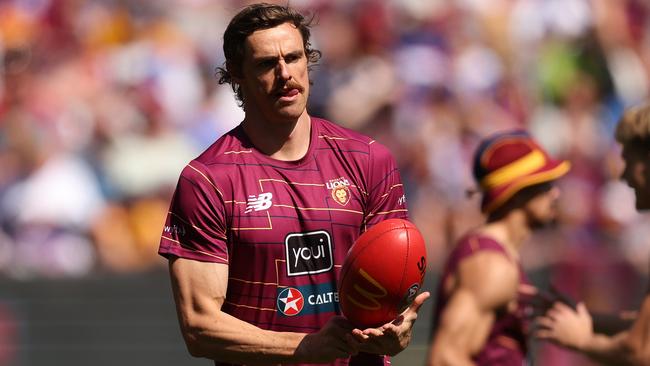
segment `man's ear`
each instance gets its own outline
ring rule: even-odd
[[[226,67],[233,81],[234,81],[240,85],[243,78],[243,74],[241,69],[241,65],[237,65],[231,62],[226,62]]]

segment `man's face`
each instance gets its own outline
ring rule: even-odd
[[[636,208],[639,210],[645,210],[650,209],[650,152],[647,147],[642,146],[641,144],[635,143],[623,146],[622,156],[625,164],[625,168],[621,177],[634,191],[636,196]]]
[[[244,95],[246,113],[273,122],[294,121],[305,112],[309,90],[308,62],[304,49],[302,36],[297,28],[288,22],[276,27],[255,31],[245,40],[245,49],[241,72],[234,80],[239,83]]]
[[[546,226],[554,221],[557,216],[557,201],[560,194],[559,188],[558,188],[551,183],[547,183],[539,186],[539,191],[535,193],[533,197],[524,205],[524,210],[527,215],[530,228],[538,228]]]

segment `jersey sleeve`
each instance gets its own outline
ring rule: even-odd
[[[394,159],[392,155],[386,147],[376,142],[370,143],[370,155],[368,171],[368,209],[366,213],[365,222],[368,227],[386,219],[395,218],[408,219],[408,213],[404,189],[398,169]]]
[[[207,262],[228,263],[228,254],[226,238],[225,210],[222,193],[205,172],[204,166],[196,161],[193,161],[185,167],[180,176],[167,216],[160,243],[158,254],[168,258],[172,256]]]

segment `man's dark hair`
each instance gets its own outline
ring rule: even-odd
[[[524,207],[528,201],[543,193],[550,191],[554,185],[553,181],[539,183],[525,187],[516,192],[515,194],[504,203],[488,215],[488,222],[492,222],[500,220],[507,216],[512,211]]]
[[[223,48],[225,59],[223,67],[217,67],[218,80],[219,84],[230,84],[241,107],[244,103],[244,97],[240,87],[233,79],[231,75],[240,73],[244,55],[244,46],[246,38],[254,32],[258,30],[273,28],[285,23],[291,23],[301,32],[305,54],[310,65],[320,60],[321,52],[311,47],[310,38],[310,27],[314,18],[307,19],[301,14],[287,6],[263,3],[249,5],[234,16],[227,27],[223,37],[224,41]]]

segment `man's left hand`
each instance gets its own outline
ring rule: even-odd
[[[378,328],[369,328],[364,330],[354,329],[353,334],[357,339],[363,343],[361,351],[369,353],[393,356],[404,350],[409,344],[411,340],[413,326],[418,316],[418,312],[422,305],[430,296],[430,292],[423,292],[417,296],[408,308],[393,321]]]

